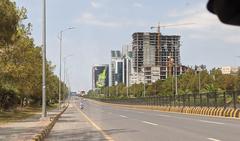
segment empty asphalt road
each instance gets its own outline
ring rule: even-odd
[[[80,140],[88,135],[87,141],[96,140],[135,141],[240,141],[240,120],[236,119],[219,118],[194,115],[187,115],[183,114],[162,112],[149,110],[133,109],[102,104],[88,100],[85,101],[85,108],[82,110],[79,109],[79,98],[75,97],[71,104],[74,105],[67,110],[56,124],[49,136],[51,140],[60,140],[67,136],[71,140]],[[65,121],[61,121],[63,117]]]

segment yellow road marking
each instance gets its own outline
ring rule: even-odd
[[[101,131],[101,133],[104,137],[106,140],[110,141],[114,141],[111,137],[104,132],[102,128],[101,128],[95,123],[84,113],[79,109],[76,107],[76,108],[85,118],[88,122],[92,124],[92,126],[94,126],[100,133]]]

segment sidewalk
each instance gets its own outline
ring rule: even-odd
[[[45,140],[46,141],[91,141],[104,141],[106,140],[103,135],[88,122],[81,114],[77,109],[79,107],[75,107],[73,103],[71,104],[70,104],[68,108],[65,112],[59,119],[56,123],[49,135]]]
[[[39,113],[35,115],[24,120],[17,122],[9,123],[1,125],[0,126],[0,141],[22,141],[31,140],[35,134],[41,131],[41,129],[49,123],[49,121],[40,121],[41,115],[41,113]],[[56,115],[56,114],[60,112],[56,109],[49,112],[48,113],[48,117]]]

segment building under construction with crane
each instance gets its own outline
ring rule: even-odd
[[[147,83],[151,83],[156,81],[160,79],[163,80],[172,75],[178,75],[181,73],[180,50],[180,36],[176,35],[162,35],[160,32],[160,27],[158,27],[158,32],[139,32],[133,33],[132,37],[133,39],[132,43],[133,59],[133,65],[134,73],[131,75],[134,76],[135,82],[132,79],[133,83],[144,83],[141,81],[143,81]],[[142,76],[145,78],[140,78],[140,76]]]

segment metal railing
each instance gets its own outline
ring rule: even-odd
[[[105,102],[120,104],[139,105],[160,106],[179,106],[186,107],[184,106],[195,107],[216,107],[232,108],[237,109],[235,108],[240,108],[240,91],[227,91],[223,92],[213,92],[209,93],[193,94],[178,95],[172,96],[151,96],[147,97],[131,98],[107,98],[96,99]]]

